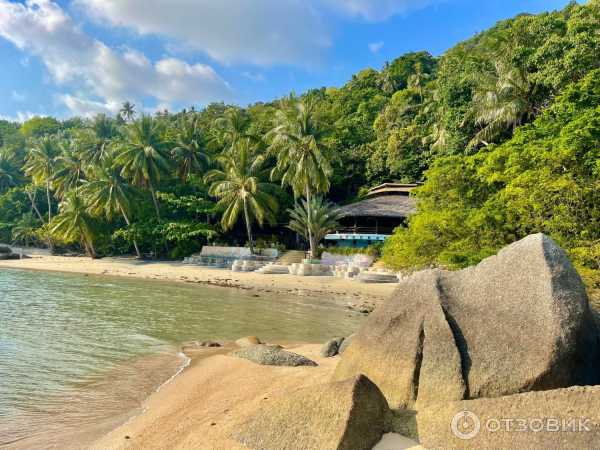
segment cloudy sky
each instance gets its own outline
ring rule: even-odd
[[[269,101],[292,90],[303,92],[310,88],[343,85],[353,73],[368,67],[379,69],[386,60],[392,60],[405,52],[427,50],[437,56],[457,42],[463,40],[503,19],[524,11],[533,13],[562,8],[569,0],[87,0],[0,0],[0,118],[24,120],[35,115],[52,115],[62,118],[74,115],[89,116],[101,111],[113,115],[125,99],[134,102],[140,110],[177,109],[194,105],[199,108],[213,101],[233,102],[244,105],[258,101]]]

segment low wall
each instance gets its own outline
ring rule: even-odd
[[[203,246],[202,250],[199,256],[210,258],[219,258],[231,260],[239,260],[253,257],[249,248],[241,247],[230,247],[208,246]],[[276,259],[278,255],[278,251],[275,249],[263,249],[256,252],[262,256],[271,259]]]
[[[321,263],[325,265],[334,266],[347,266],[366,267],[370,267],[375,262],[375,257],[362,254],[348,256],[332,254],[328,252],[324,252],[321,259]]]

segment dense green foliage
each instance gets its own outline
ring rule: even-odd
[[[572,2],[562,10],[537,15],[523,14],[499,23],[435,57],[426,52],[406,54],[376,70],[368,68],[351,77],[346,86],[315,89],[301,95],[293,93],[273,102],[252,104],[245,109],[216,102],[201,110],[165,111],[136,120],[134,106],[126,103],[117,118],[71,119],[34,118],[23,125],[0,120],[0,240],[9,240],[14,227],[17,240],[53,244],[49,217],[70,209],[58,202],[74,202],[70,192],[81,193],[95,223],[93,242],[98,252],[124,252],[139,244],[140,250],[178,258],[197,250],[212,239],[227,242],[247,232],[251,241],[252,222],[288,223],[297,197],[327,196],[333,203],[346,204],[363,198],[369,188],[381,183],[425,181],[425,186],[417,190],[418,212],[410,218],[408,228],[398,229],[383,251],[383,258],[393,267],[407,271],[439,265],[455,270],[478,262],[504,246],[534,232],[545,232],[567,249],[591,288],[600,282],[600,239],[597,195],[600,104],[600,0],[592,0],[582,6]],[[269,183],[280,185],[276,200],[256,201],[257,210],[242,214],[243,199],[262,194],[259,185],[266,189],[265,195],[276,194]],[[249,150],[243,159],[241,146]]]

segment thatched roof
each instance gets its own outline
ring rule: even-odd
[[[404,184],[392,183],[386,183],[371,189],[367,195],[372,196],[380,194],[392,194],[397,193],[404,194],[408,193],[412,190],[423,185],[423,183]]]
[[[347,217],[379,217],[406,218],[408,214],[416,211],[415,200],[410,197],[402,195],[386,195],[372,198],[353,204],[345,206],[341,208],[342,216]]]

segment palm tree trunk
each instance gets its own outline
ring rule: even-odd
[[[312,232],[312,215],[310,198],[310,189],[307,181],[306,188],[307,210],[308,231],[309,241],[311,252],[311,259],[315,257],[316,253],[316,249],[314,244]]]
[[[51,221],[51,217],[52,219],[51,212],[51,200],[50,196],[49,179],[46,182],[46,189],[48,204],[49,212],[48,210],[49,218],[49,224]]]
[[[296,234],[296,241],[295,250],[299,250],[300,248],[300,235],[297,231]],[[298,203],[295,191],[294,194],[294,206],[296,211],[298,208]]]
[[[151,193],[155,207],[158,220],[161,221],[161,219],[159,207],[156,197],[152,182],[150,181],[152,180],[148,180],[149,185]]]
[[[81,239],[80,244],[85,248],[87,255],[91,258],[93,258],[94,254],[93,249],[89,243],[87,241],[83,232],[80,230],[81,235]]]
[[[421,100],[421,104],[423,103],[423,99],[422,88],[421,83],[419,83],[420,96]]]
[[[131,227],[131,225],[130,221],[123,208],[121,204],[119,202],[119,206],[121,210],[123,216],[128,226]],[[136,250],[137,256],[138,254],[138,259],[142,260],[142,256],[137,243],[136,240],[137,239],[133,239],[134,246]]]
[[[252,238],[251,229],[251,224],[249,218],[248,210],[246,201],[244,198],[244,208],[246,223],[248,235],[250,246],[251,254],[254,254],[254,246]]]
[[[35,211],[42,222],[44,225],[45,223],[43,217],[37,207],[35,203],[35,196],[32,198],[27,187],[25,187],[25,189],[32,203],[32,206]],[[37,192],[37,187],[35,192],[36,194]]]
[[[158,220],[160,223],[161,219],[160,212],[154,189],[151,180],[148,180],[149,185],[152,196],[156,211]],[[167,239],[165,237],[165,247],[168,255],[170,250]],[[164,238],[164,234],[163,232],[163,236]]]

